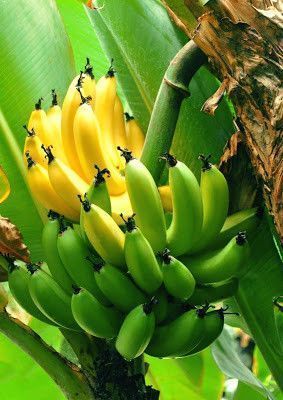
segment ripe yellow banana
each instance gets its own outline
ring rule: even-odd
[[[48,145],[52,143],[50,143],[51,133],[51,128],[46,114],[44,110],[42,110],[41,105],[43,98],[39,98],[38,102],[35,104],[35,108],[32,112],[28,123],[28,128],[31,132],[32,128],[37,134],[39,138],[43,144]]]
[[[47,170],[33,160],[31,156],[27,152],[26,156],[28,165],[27,178],[28,184],[32,193],[33,197],[48,210],[50,209],[64,216],[68,219],[75,222],[79,221],[79,213],[68,206],[63,199],[57,195],[50,182]]]
[[[94,111],[95,107],[96,89],[96,83],[95,78],[93,72],[93,67],[90,63],[90,59],[86,57],[86,63],[84,73],[84,78],[82,84],[83,90],[86,96],[87,96],[91,97],[90,102],[91,106]]]
[[[76,112],[81,102],[80,95],[76,87],[82,88],[82,81],[84,77],[83,73],[81,71],[80,75],[75,77],[71,83],[69,87],[62,106],[62,116],[61,127],[62,141],[65,153],[70,166],[81,178],[85,179],[83,171],[81,167],[75,144],[73,128],[73,124]]]
[[[126,119],[126,124],[127,142],[127,146],[126,146],[129,150],[133,152],[133,154],[136,158],[140,158],[142,153],[143,146],[145,141],[145,136],[138,125],[133,116],[131,116],[127,113],[125,113]]]
[[[56,157],[60,158],[63,162],[67,164],[67,159],[64,150],[62,141],[61,130],[61,123],[62,113],[61,108],[58,104],[57,95],[54,89],[52,91],[52,104],[47,113],[47,118],[49,122],[50,128],[51,126],[50,133],[50,139],[48,144],[53,146],[54,153]]]
[[[29,130],[25,124],[24,126],[23,126],[25,130],[26,130],[28,135],[27,136],[25,140],[23,156],[25,165],[28,166],[26,157],[26,153],[28,152],[34,161],[39,164],[46,169],[47,169],[47,161],[43,155],[41,149],[42,143],[41,141],[34,130],[34,129]]]
[[[110,172],[110,176],[107,182],[109,193],[113,195],[118,195],[126,191],[125,179],[107,158],[107,149],[104,149],[103,140],[98,122],[94,113],[87,99],[81,94],[82,103],[77,110],[74,120],[74,137],[78,155],[85,175],[89,184],[92,181],[94,173],[93,165],[97,165],[102,169],[107,168]]]
[[[133,214],[133,212],[131,204],[127,190],[126,192],[118,196],[112,196],[110,197],[111,201],[112,219],[113,218],[115,222],[120,226],[122,222],[121,217],[121,212],[126,219],[129,217]]]
[[[163,208],[165,212],[171,212],[173,211],[172,194],[169,185],[164,185],[166,186],[162,186],[158,187],[158,189],[160,196]]]
[[[54,157],[50,146],[46,147],[42,144],[42,148],[46,154],[46,156],[48,159],[48,175],[52,186],[55,191],[68,205],[71,208],[78,213],[78,220],[79,222],[80,208],[80,203],[78,200],[78,194],[84,194],[88,190],[88,186],[86,182],[74,171],[65,164],[59,159]]]
[[[113,122],[114,126],[114,138],[116,146],[125,147],[127,147],[126,127],[125,122],[123,106],[121,101],[118,95],[117,95],[115,100],[114,109],[114,114],[113,118],[114,118]]]
[[[113,122],[114,108],[116,96],[117,86],[117,82],[115,76],[115,71],[111,63],[110,67],[106,75],[101,77],[98,81],[96,87],[96,95],[95,112],[100,126],[104,141],[106,151],[113,164],[116,168],[120,168],[120,158],[115,145]],[[108,167],[110,169],[108,164],[107,168]]]

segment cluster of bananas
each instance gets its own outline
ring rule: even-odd
[[[27,265],[17,260],[10,260],[9,285],[14,298],[28,313],[44,322],[75,331],[83,330],[93,336],[115,341],[116,350],[127,360],[132,360],[145,352],[155,357],[183,357],[200,351],[212,343],[219,335],[223,328],[225,310],[213,308],[208,304],[233,295],[237,289],[238,278],[243,272],[249,249],[243,228],[253,228],[256,224],[256,210],[247,210],[227,218],[229,197],[227,183],[221,172],[205,156],[200,156],[203,163],[200,185],[189,168],[170,154],[163,155],[169,169],[169,186],[164,188],[167,201],[162,203],[161,194],[150,173],[140,160],[132,155],[135,149],[141,151],[143,140],[130,146],[124,127],[123,111],[116,93],[113,68],[95,85],[89,61],[84,72],[71,83],[62,107],[62,130],[57,120],[56,137],[37,137],[45,117],[37,125],[32,115],[27,130],[32,133],[24,146],[27,157],[28,179],[33,195],[46,207],[52,208],[42,234],[42,242],[46,263]],[[48,165],[40,151],[42,147],[47,157]],[[40,141],[51,143],[53,147],[41,145]],[[172,212],[164,213],[164,203]],[[94,163],[97,171],[92,183]],[[128,148],[116,146],[121,143]],[[54,108],[57,100],[54,93]],[[120,160],[116,148],[121,154]]]

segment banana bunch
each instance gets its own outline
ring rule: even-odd
[[[48,220],[42,232],[42,244],[46,263],[26,264],[17,260],[9,260],[9,283],[11,292],[17,301],[29,314],[47,323],[75,331],[84,331],[91,335],[108,340],[114,340],[117,351],[127,360],[132,360],[145,352],[156,357],[183,357],[197,353],[211,344],[222,332],[226,310],[208,305],[232,296],[237,290],[239,277],[246,272],[245,266],[250,250],[245,231],[251,232],[258,225],[257,209],[245,210],[227,217],[229,198],[228,185],[222,173],[203,154],[199,157],[203,164],[200,183],[188,167],[169,153],[160,156],[167,161],[169,185],[158,188],[146,166],[139,160],[145,137],[134,120],[128,113],[125,120],[121,101],[118,96],[115,74],[112,64],[106,75],[95,82],[91,65],[88,58],[85,70],[75,77],[68,90],[61,109],[58,105],[56,93],[52,90],[52,106],[46,114],[41,108],[42,98],[37,103],[26,128],[27,134],[24,150],[28,184],[35,199],[48,210]]]

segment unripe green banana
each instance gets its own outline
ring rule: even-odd
[[[223,249],[204,253],[200,255],[183,257],[181,260],[189,269],[198,283],[201,284],[218,282],[233,278],[234,277],[238,277],[245,272],[245,263],[247,260],[249,253],[249,246],[244,232],[240,232],[236,237],[232,238],[228,244]]]
[[[205,157],[202,155],[199,157],[203,163],[200,186],[203,206],[203,221],[200,239],[191,249],[189,253],[195,253],[206,248],[210,243],[220,232],[227,216],[229,201],[229,192],[227,182],[224,176],[217,167],[213,165],[208,161],[211,156]]]
[[[58,251],[61,259],[67,271],[75,283],[77,285],[86,289],[97,298],[97,300],[106,305],[110,304],[109,302],[98,287],[95,279],[92,266],[88,259],[90,255],[89,249],[81,237],[76,233],[72,227],[62,224],[60,232],[58,236],[57,243]]]
[[[167,308],[167,313],[164,319],[161,323],[160,325],[166,325],[173,321],[183,314],[185,310],[186,312],[188,307],[184,307],[184,303],[170,295],[168,295],[167,298],[167,303],[168,301]]]
[[[191,310],[184,313],[168,324],[157,328],[156,329],[152,338],[146,350],[146,354],[157,357],[163,358],[180,357],[184,354],[186,354],[195,348],[202,339],[203,333],[203,325],[204,313],[200,310]]]
[[[224,311],[221,307],[221,309],[211,311],[206,313],[205,317],[203,321],[203,329],[204,333],[199,343],[189,352],[183,356],[193,355],[203,350],[213,343],[217,339],[221,333],[223,329],[224,323]]]
[[[75,319],[81,328],[91,335],[102,338],[110,339],[117,336],[118,333],[123,320],[123,316],[120,312],[113,308],[103,306],[91,293],[84,289],[79,288],[74,290],[74,293],[72,299],[72,311]]]
[[[188,299],[192,294],[194,290],[195,286],[195,280],[193,276],[186,266],[180,261],[170,255],[170,250],[166,249],[161,253],[162,263],[162,269],[164,285],[169,294],[179,299],[184,300]]]
[[[154,306],[153,309],[155,316],[156,324],[158,325],[162,323],[165,319],[168,313],[168,298],[167,293],[164,287],[160,287],[156,293],[154,295],[155,299],[156,297],[157,302]]]
[[[192,295],[187,301],[191,304],[198,305],[202,305],[206,303],[211,303],[223,300],[234,295],[237,291],[238,287],[238,279],[232,278],[231,280],[218,283],[214,284],[201,285],[197,285]]]
[[[199,185],[195,176],[189,168],[183,163],[176,160],[176,158],[168,153],[161,157],[166,159],[169,166],[169,185],[172,193],[173,209],[173,218],[168,230],[167,231],[167,245],[173,256],[179,256],[188,253],[192,247],[199,239],[202,228],[203,216],[203,212],[202,199]]]
[[[47,317],[60,326],[71,330],[80,331],[80,328],[74,320],[71,310],[71,297],[67,295],[65,291],[61,288],[53,278],[43,271],[33,265],[29,265],[28,267],[31,273],[31,276],[29,280],[29,289],[32,299],[41,312]]]
[[[11,292],[13,296],[17,302],[27,313],[41,321],[49,324],[54,325],[54,322],[45,316],[39,309],[34,302],[31,296],[29,291],[29,287],[30,275],[24,262],[18,260],[11,264],[10,263],[9,272],[9,287]]]
[[[220,232],[207,246],[206,250],[211,250],[221,248],[225,246],[229,241],[232,237],[236,236],[238,232],[243,231],[247,232],[247,234],[252,234],[255,229],[257,228],[261,221],[261,209],[256,208],[244,209],[246,210],[239,211],[227,217],[223,226]]]
[[[149,303],[140,305],[133,309],[126,317],[120,329],[115,345],[117,350],[120,354],[124,358],[129,361],[139,356],[144,352],[150,341],[154,332],[155,324],[155,316],[153,311],[154,297]]]
[[[128,221],[124,220],[127,228],[124,251],[127,266],[132,277],[135,282],[141,289],[150,294],[154,292],[161,286],[163,278],[160,268],[150,244],[139,228],[136,227],[133,216],[128,218]]]
[[[67,272],[62,262],[58,252],[57,243],[57,239],[60,229],[59,214],[50,210],[48,214],[49,220],[45,225],[42,232],[42,245],[45,258],[48,264],[49,269],[51,274],[55,280],[68,294],[72,295],[72,286],[74,283],[70,276]]]
[[[3,312],[8,304],[8,296],[2,285],[0,283],[0,312]]]
[[[116,268],[109,264],[105,264],[102,260],[95,264],[95,278],[98,286],[103,293],[110,302],[119,310],[125,313],[127,313],[137,306],[146,302],[146,297],[134,284],[129,277],[122,272]]]
[[[86,234],[94,249],[104,261],[125,270],[124,243],[125,235],[110,215],[102,209],[94,204],[91,205],[86,195],[83,201],[81,196],[78,196],[82,204],[84,213],[84,229]]]
[[[104,175],[110,176],[110,171],[106,168],[101,170],[96,164],[95,167],[96,171],[97,169],[97,173],[87,192],[87,197],[90,203],[92,203],[96,205],[102,209],[110,215],[111,215],[111,202]],[[82,236],[88,245],[91,245],[84,230],[84,218],[85,212],[84,214],[83,206],[81,206],[80,220],[80,224]]]
[[[124,150],[118,147],[126,161],[125,174],[127,189],[133,210],[136,215],[137,225],[143,234],[149,242],[155,253],[164,249],[166,245],[166,227],[164,214],[159,193],[153,178],[142,162],[132,157],[131,152],[126,149]]]

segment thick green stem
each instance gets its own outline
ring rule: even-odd
[[[165,161],[159,161],[159,157],[170,149],[183,99],[189,95],[188,85],[191,79],[196,72],[206,61],[206,55],[191,41],[180,50],[171,62],[165,74],[156,99],[151,117],[147,133],[144,148],[141,159],[153,176],[157,183],[160,178],[161,174],[164,167]]]
[[[245,290],[241,290],[241,284],[235,297],[240,311],[246,322],[253,338],[255,339],[256,343],[262,354],[273,376],[281,390],[283,390],[283,370],[282,353],[282,349],[280,349],[280,346],[276,348],[272,344],[268,342],[265,332],[265,327],[261,320],[260,322],[254,313],[250,303],[248,302]]]
[[[11,317],[5,311],[0,313],[0,331],[11,340],[15,343],[34,359],[49,375],[57,384],[65,395],[68,400],[94,400],[93,392],[85,376],[77,366],[69,362],[58,353],[51,347],[44,343],[40,337],[33,331],[18,320]]]

